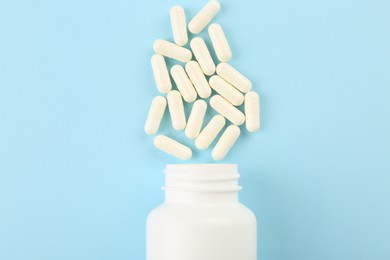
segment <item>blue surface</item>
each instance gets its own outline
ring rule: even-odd
[[[163,168],[165,164],[180,162],[152,148],[152,138],[144,134],[143,125],[151,99],[157,94],[150,64],[153,41],[158,38],[172,39],[168,11],[175,4],[181,4],[188,10],[187,17],[192,17],[205,1],[145,1],[17,1],[1,0],[0,8],[0,260],[144,259],[145,242],[144,226],[147,212],[162,201]],[[223,25],[234,55],[231,62],[253,81],[255,90],[260,91],[262,104],[262,130],[256,134],[244,134],[224,162],[238,163],[242,177],[241,200],[255,211],[259,219],[259,259],[287,260],[390,259],[390,95],[390,2],[385,0],[275,1],[224,0],[221,14],[215,20]],[[212,163],[208,152],[197,154],[192,163]],[[169,133],[172,127],[166,122],[161,132]]]

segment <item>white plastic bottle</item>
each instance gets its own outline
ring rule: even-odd
[[[231,164],[182,164],[180,165],[167,165],[165,171],[166,175],[165,202],[150,213],[147,220],[147,260],[256,260],[257,248],[257,229],[256,218],[253,212],[238,201],[238,192],[241,188],[238,184],[239,175],[237,171],[237,165]]]

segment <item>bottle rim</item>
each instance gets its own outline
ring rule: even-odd
[[[213,173],[211,174],[220,173],[228,174],[237,173],[238,175],[238,168],[237,164],[167,164],[164,172],[167,174],[176,173],[190,173],[203,174],[208,174]]]
[[[238,172],[237,164],[167,164],[165,170],[166,185],[161,188],[164,190],[200,192],[224,192],[237,191],[241,189],[237,182],[240,176]]]

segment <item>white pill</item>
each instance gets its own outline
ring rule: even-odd
[[[197,94],[192,83],[181,65],[174,65],[171,69],[171,74],[176,84],[176,85],[182,96],[185,101],[190,103],[195,101],[197,97]]]
[[[173,139],[163,135],[159,135],[155,137],[154,142],[155,147],[173,156],[183,160],[189,160],[192,156],[192,150],[188,147],[180,143]]]
[[[239,72],[230,65],[226,63],[219,63],[217,67],[217,74],[220,76],[232,85],[239,90],[244,93],[249,92],[252,86],[252,85],[251,81],[250,81]]]
[[[186,121],[183,103],[181,93],[180,95],[179,91],[174,90],[170,92],[169,92],[167,96],[169,110],[173,127],[176,130],[182,130],[184,129],[186,125]]]
[[[245,115],[239,110],[235,107],[229,102],[221,96],[220,95],[216,95],[212,97],[211,96],[210,103],[211,107],[234,124],[237,125],[242,125],[245,121]]]
[[[215,23],[214,23],[209,26],[208,31],[212,44],[216,53],[218,59],[222,62],[227,62],[231,59],[232,55],[232,53],[229,45],[222,28],[219,24]]]
[[[167,103],[166,99],[162,96],[156,96],[153,100],[149,110],[148,116],[144,127],[145,132],[149,135],[151,135],[155,134],[158,130],[165,111]]]
[[[153,47],[154,51],[157,53],[167,57],[170,58],[183,62],[188,62],[192,59],[192,55],[191,51],[183,47],[177,45],[173,43],[167,41],[165,40],[159,39],[154,42]]]
[[[193,105],[190,115],[188,119],[187,124],[185,131],[185,134],[188,138],[193,139],[197,137],[199,135],[203,122],[207,108],[207,104],[205,101],[201,100],[197,100]]]
[[[180,46],[181,46],[185,45],[188,41],[187,28],[185,13],[184,9],[180,6],[175,6],[170,9],[170,11],[171,25],[173,33],[175,43]]]
[[[215,66],[214,62],[206,45],[204,40],[203,39],[199,37],[195,37],[195,38],[191,40],[190,45],[195,57],[199,64],[202,70],[206,75],[210,76],[215,73]]]
[[[260,127],[260,103],[259,96],[256,92],[252,91],[249,91],[245,96],[245,109],[246,123],[246,127],[249,132],[253,132],[257,131]]]
[[[189,31],[194,34],[198,34],[199,33],[209,24],[212,19],[216,16],[220,9],[220,3],[217,1],[213,0],[208,2],[195,16],[190,22],[188,26]]]
[[[240,135],[240,130],[238,126],[234,125],[230,125],[224,132],[221,136],[216,145],[213,149],[212,152],[212,158],[215,160],[223,160],[227,154],[229,152]]]
[[[219,76],[215,75],[209,79],[209,81],[210,87],[227,100],[235,106],[237,106],[241,105],[244,101],[244,95],[239,91]]]
[[[151,62],[155,81],[159,92],[165,94],[169,92],[172,88],[172,85],[168,71],[165,60],[163,56],[159,54],[154,54],[151,59]]]
[[[211,94],[211,89],[208,82],[199,65],[196,61],[191,61],[186,64],[185,69],[196,90],[198,94],[201,98],[208,98]]]
[[[225,125],[226,121],[224,117],[220,115],[215,115],[209,122],[201,132],[195,141],[195,144],[198,149],[203,150],[207,149]]]

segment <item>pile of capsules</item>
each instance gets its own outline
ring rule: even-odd
[[[170,11],[171,24],[175,43],[160,39],[154,41],[153,48],[156,53],[151,57],[151,62],[155,80],[159,92],[168,96],[157,96],[153,99],[144,128],[147,135],[153,135],[157,133],[167,105],[169,109],[172,125],[175,130],[185,130],[185,135],[191,139],[195,139],[195,146],[201,150],[207,149],[225,126],[227,120],[231,122],[220,137],[212,151],[212,159],[222,161],[237,140],[240,134],[239,126],[245,124],[248,132],[256,132],[260,127],[260,112],[259,95],[251,90],[252,86],[251,82],[239,72],[227,63],[231,58],[232,53],[221,26],[215,22],[208,27],[208,32],[216,55],[220,63],[216,66],[203,39],[199,37],[193,38],[190,42],[191,51],[183,46],[188,43],[187,24],[184,9],[180,6],[174,6]],[[188,30],[195,35],[200,33],[220,11],[220,2],[211,0],[204,6],[188,24]],[[192,150],[188,147],[165,135],[157,135],[154,140],[155,147],[171,155],[186,161],[192,157]],[[211,97],[208,104],[219,114],[211,118],[211,119],[202,130],[202,127],[208,105],[204,99]],[[172,66],[169,73],[164,57],[169,58],[185,63],[185,66],[179,65]],[[190,103],[194,102],[187,121],[184,109],[183,101]],[[172,90],[171,75],[178,89]],[[244,104],[244,113],[236,107]],[[194,54],[196,61],[192,60],[192,53]],[[212,95],[212,89],[218,94]]]

